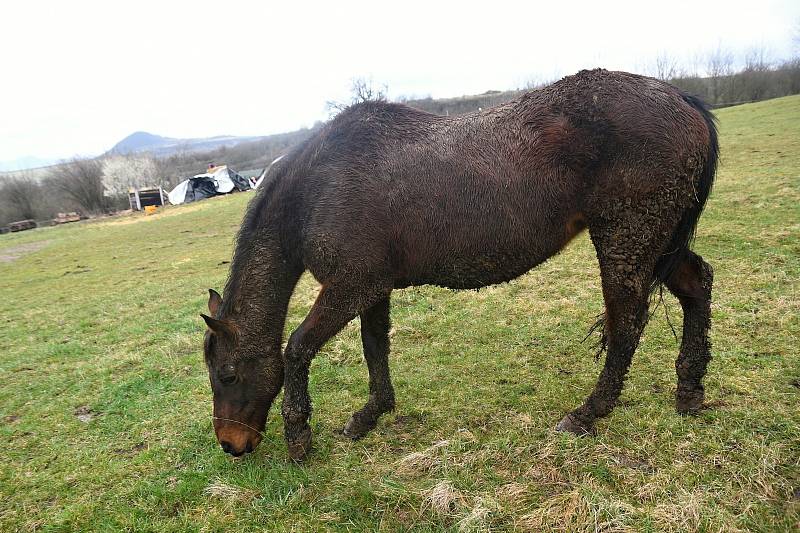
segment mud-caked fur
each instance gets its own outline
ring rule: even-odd
[[[220,443],[233,453],[254,448],[274,397],[284,385],[282,413],[291,457],[301,459],[311,447],[308,371],[317,350],[356,316],[360,316],[364,353],[370,373],[369,402],[346,423],[343,433],[357,439],[373,428],[381,414],[394,408],[395,398],[388,370],[390,291],[426,283],[457,289],[477,288],[514,279],[560,251],[576,235],[587,227],[598,255],[605,305],[603,332],[609,350],[598,383],[583,405],[565,417],[557,427],[580,434],[594,431],[594,421],[612,411],[647,318],[649,294],[662,283],[679,298],[685,314],[683,342],[676,366],[678,377],[677,409],[681,412],[697,411],[703,404],[702,380],[710,355],[709,335],[712,268],[688,248],[712,185],[718,156],[717,135],[712,117],[702,102],[661,81],[628,73],[586,70],[497,107],[457,117],[437,116],[399,104],[371,101],[349,107],[271,168],[242,222],[223,300],[211,305],[206,351],[216,414],[215,427]],[[322,285],[314,306],[279,353],[289,298],[302,271],[309,270]],[[232,384],[217,377],[235,367]]]

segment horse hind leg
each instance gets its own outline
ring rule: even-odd
[[[687,250],[682,261],[667,280],[666,285],[670,292],[678,298],[683,310],[684,317],[682,339],[679,356],[675,363],[678,380],[676,396],[676,410],[682,414],[696,413],[702,408],[704,400],[704,389],[702,381],[711,357],[711,344],[709,339],[711,294],[713,281],[713,268],[696,253]]]
[[[590,235],[595,246],[600,266],[605,309],[604,335],[607,346],[607,353],[604,365],[594,389],[582,405],[564,417],[555,429],[581,435],[594,433],[594,422],[612,411],[621,393],[626,375],[646,323],[650,291],[656,265],[663,243],[668,240],[669,230],[661,220],[651,215],[652,210],[631,207],[618,213],[611,207],[608,216],[589,224]]]
[[[369,373],[369,397],[367,402],[360,410],[356,411],[345,425],[343,431],[344,435],[356,440],[363,437],[376,426],[378,420],[381,415],[394,409],[395,405],[395,399],[394,390],[391,382],[388,361],[388,357],[390,349],[389,332],[390,326],[390,298],[386,297],[365,311],[361,313],[361,331],[363,350]]]

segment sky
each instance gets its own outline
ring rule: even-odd
[[[775,59],[786,59],[799,52],[796,35],[800,32],[800,1],[670,1],[514,2],[498,0],[477,3],[404,0],[400,2],[285,2],[220,0],[212,1],[71,1],[30,0],[1,2],[0,63],[4,71],[0,85],[0,163],[28,156],[51,159],[100,154],[131,133],[139,130],[170,137],[187,138],[221,135],[263,135],[293,130],[328,118],[328,101],[346,101],[353,78],[371,78],[376,85],[387,85],[390,98],[405,96],[446,97],[523,87],[530,81],[548,80],[593,67],[643,72],[663,53],[687,62],[721,46],[741,55],[750,47],[762,47]]]

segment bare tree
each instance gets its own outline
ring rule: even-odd
[[[103,183],[103,163],[98,159],[76,158],[59,165],[49,172],[48,183],[76,203],[87,212],[98,213],[107,211],[111,205],[111,199],[105,195]]]
[[[796,94],[800,93],[800,56],[788,61],[783,62],[778,72],[782,79],[781,88],[781,95],[786,94]]]
[[[667,53],[662,51],[656,56],[655,63],[655,77],[661,80],[668,81],[677,77],[678,73],[678,61]]]
[[[535,90],[540,89],[549,85],[553,83],[559,79],[559,75],[548,76],[550,77],[539,74],[534,74],[529,77],[525,82],[523,86],[523,90]]]
[[[387,101],[388,86],[384,84],[377,86],[374,83],[372,77],[368,78],[354,78],[351,82],[351,98],[352,104],[369,101]]]
[[[771,73],[772,67],[771,63],[768,59],[766,50],[762,47],[753,47],[746,52],[745,59],[745,64],[743,69],[739,74],[738,78],[740,78],[739,89],[740,94],[736,96],[742,100],[760,100],[766,98],[771,84]]]
[[[5,212],[12,213],[14,218],[23,219],[35,219],[41,214],[41,208],[42,192],[39,183],[28,174],[23,173],[3,181],[0,190],[0,197],[5,205]]]
[[[332,101],[326,103],[327,110],[332,114],[338,113],[349,106],[364,102],[373,101],[387,101],[388,97],[388,86],[385,84],[376,85],[372,78],[357,77],[359,78],[351,78],[350,101],[347,103]]]
[[[733,72],[733,55],[730,51],[719,46],[708,54],[706,58],[706,69],[710,84],[710,97],[713,103],[717,104],[721,102],[723,96],[727,96],[728,88],[726,82]]]

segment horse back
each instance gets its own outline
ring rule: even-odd
[[[458,288],[476,287],[513,279],[556,253],[586,225],[586,218],[600,202],[646,195],[669,177],[652,169],[668,169],[672,175],[680,175],[697,151],[706,127],[683,102],[677,89],[656,80],[623,73],[584,71],[519,99],[487,110],[456,117],[441,117],[398,104],[370,102],[355,106],[338,115],[305,150],[309,158],[302,178],[304,219],[304,255],[310,269],[323,278],[344,271],[381,269],[400,286],[431,283]]]

